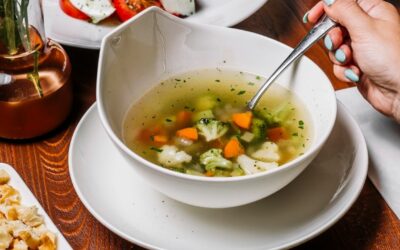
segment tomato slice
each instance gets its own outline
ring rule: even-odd
[[[113,3],[116,10],[116,12],[120,20],[123,22],[129,19],[145,9],[152,6],[156,6],[161,7],[161,5],[160,1],[156,0],[113,0]]]
[[[68,0],[61,0],[59,1],[61,9],[68,15],[74,18],[84,20],[90,20],[90,17],[88,16],[77,8]]]

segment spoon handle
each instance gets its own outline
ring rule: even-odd
[[[278,76],[294,61],[304,54],[309,48],[321,38],[331,29],[338,24],[325,15],[310,31],[302,41],[295,47],[291,53],[261,87],[247,105],[250,110],[253,110],[264,93]]]

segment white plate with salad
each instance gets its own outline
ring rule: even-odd
[[[46,36],[62,44],[76,47],[92,49],[100,49],[101,39],[118,25],[138,13],[145,8],[151,6],[157,6],[173,14],[191,21],[221,26],[232,26],[244,20],[255,12],[265,4],[268,0],[162,0],[60,0],[43,0],[43,7]]]
[[[209,209],[190,206],[171,199],[152,189],[136,172],[122,156],[107,135],[101,124],[96,105],[92,106],[79,123],[73,137],[69,151],[69,171],[75,190],[85,206],[102,224],[118,235],[140,246],[151,249],[247,249],[285,249],[293,247],[314,237],[330,227],[345,214],[357,198],[365,182],[368,168],[368,154],[364,137],[355,121],[340,103],[339,103],[337,120],[331,135],[321,152],[305,171],[284,189],[267,198],[245,206],[223,209]]]

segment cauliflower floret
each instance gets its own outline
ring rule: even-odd
[[[222,156],[222,150],[220,149],[211,149],[201,155],[200,156],[200,163],[205,166],[206,171],[207,170],[215,170],[215,168],[230,169],[234,168],[232,162],[226,159]]]
[[[265,171],[279,167],[277,166],[279,165],[275,162],[264,162],[255,160],[245,155],[240,155],[237,159],[237,161],[246,174],[247,175],[253,174]]]
[[[229,130],[229,126],[225,123],[214,119],[203,118],[198,121],[196,126],[199,131],[200,135],[204,136],[207,142],[214,140],[222,136]]]
[[[272,142],[266,142],[262,144],[260,149],[251,154],[251,158],[252,157],[258,160],[266,162],[278,162],[280,159],[279,149],[278,145]]]
[[[178,151],[178,148],[174,146],[168,145],[164,145],[161,149],[162,151],[158,153],[158,161],[163,165],[167,167],[174,167],[178,168],[182,167],[182,164],[190,162],[193,159],[190,155],[183,151]]]

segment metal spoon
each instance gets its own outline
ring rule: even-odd
[[[254,96],[248,103],[247,105],[250,110],[253,110],[264,93],[270,86],[273,82],[289,65],[301,56],[315,43],[321,38],[330,30],[338,24],[325,15],[321,19],[310,31],[306,36],[294,49],[291,53],[268,79],[261,87]]]

